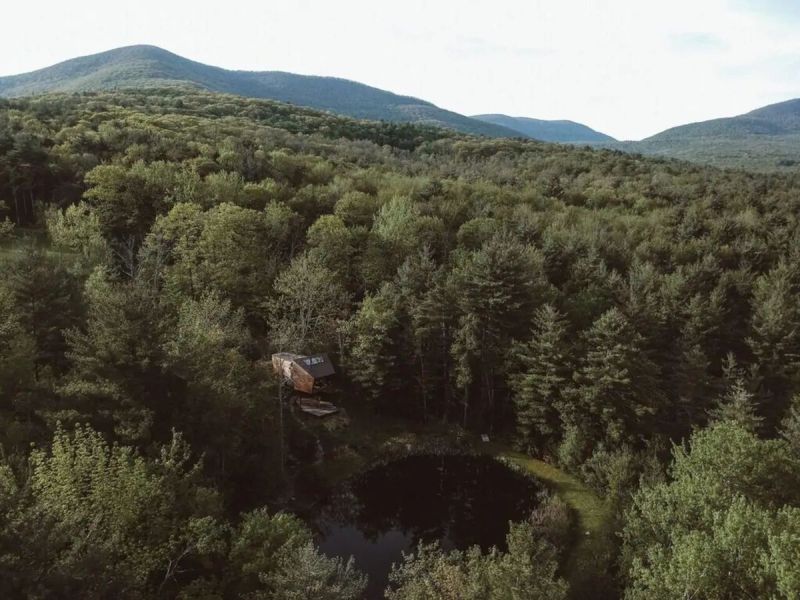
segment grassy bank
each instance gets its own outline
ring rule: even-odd
[[[606,585],[601,588],[596,583],[608,579],[609,561],[607,530],[611,515],[605,502],[590,489],[576,478],[552,465],[508,449],[500,447],[493,450],[495,454],[510,459],[544,482],[569,505],[576,515],[578,523],[578,536],[574,545],[570,550],[565,569],[565,575],[569,581],[573,598],[597,598],[597,589],[607,589]]]

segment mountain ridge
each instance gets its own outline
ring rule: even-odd
[[[186,87],[280,101],[338,113],[361,119],[407,122],[439,126],[472,134],[494,137],[517,137],[517,132],[440,108],[427,101],[386,91],[361,83],[341,78],[294,74],[283,71],[258,71],[230,70],[197,62],[155,46],[134,45],[71,59],[29,73],[0,77],[0,96],[13,97],[52,92],[75,92],[150,87]]]
[[[711,119],[672,127],[642,140],[599,144],[603,147],[629,152],[678,159],[725,168],[741,168],[764,171],[796,171],[800,165],[800,99],[791,99],[758,108],[736,116]]]
[[[583,143],[616,142],[617,140],[611,136],[595,130],[581,123],[569,120],[545,120],[527,117],[516,117],[496,113],[490,114],[473,115],[472,118],[502,126],[517,131],[525,136],[542,141],[546,141],[578,144]]]
[[[800,133],[800,99],[792,99],[761,107],[742,114],[729,117],[723,117],[675,126],[640,141],[647,142],[684,137],[712,137],[746,135],[784,135]]]

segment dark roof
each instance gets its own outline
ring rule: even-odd
[[[313,377],[317,379],[333,375],[335,372],[333,365],[326,353],[315,355],[303,356],[295,358],[293,362],[300,368],[308,373]]]

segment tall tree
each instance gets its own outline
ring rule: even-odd
[[[789,387],[800,362],[800,311],[795,300],[800,289],[796,265],[782,262],[767,273],[756,279],[753,291],[753,301],[752,332],[747,342],[758,364],[763,395],[769,395],[772,400],[764,406],[768,415],[770,427],[775,427],[787,405],[790,393]]]
[[[455,361],[470,363],[468,367],[476,376],[472,381],[477,384],[477,391],[482,402],[482,421],[490,430],[497,413],[503,414],[503,406],[497,406],[497,391],[504,378],[505,361],[514,340],[527,337],[534,307],[548,299],[550,288],[543,273],[541,256],[533,249],[507,236],[494,237],[479,250],[466,255],[454,272],[456,296],[461,315],[459,329],[453,349]],[[473,348],[475,352],[470,359],[469,348]]]
[[[572,414],[566,418],[580,427],[590,440],[597,442],[603,441],[612,447],[618,447],[622,442],[635,440],[644,435],[652,425],[652,418],[660,407],[661,401],[656,376],[656,367],[641,351],[642,339],[619,310],[613,307],[601,316],[585,335],[586,352],[574,376],[573,397],[576,403],[571,409]]]
[[[46,366],[59,372],[67,366],[64,357],[66,346],[63,331],[80,323],[83,312],[80,299],[80,282],[53,256],[35,249],[24,254],[6,268],[7,285],[14,295],[22,324],[36,345],[36,359],[34,373],[37,378],[41,369]]]
[[[174,407],[174,396],[183,389],[183,383],[164,369],[164,332],[168,325],[157,292],[139,280],[117,281],[105,269],[98,269],[88,279],[85,292],[88,311],[86,326],[68,330],[65,334],[69,348],[66,355],[70,362],[70,371],[60,387],[61,394],[70,401],[71,411],[56,417],[80,422],[89,421],[102,431],[114,431],[124,440],[141,443],[151,440],[154,424],[165,434],[169,431],[169,415]]]
[[[551,305],[547,304],[536,311],[534,317],[533,336],[529,341],[515,345],[515,357],[519,364],[519,370],[510,374],[510,385],[514,392],[514,399],[517,429],[517,443],[520,448],[530,452],[535,449],[543,450],[555,441],[560,430],[559,408],[562,401],[561,392],[570,371],[566,345],[566,326],[564,317]]]
[[[348,295],[336,273],[325,266],[318,255],[306,253],[295,258],[287,269],[278,276],[274,285],[275,295],[267,307],[270,327],[274,345],[279,348],[303,353],[335,347],[338,331],[347,318],[350,304]]]

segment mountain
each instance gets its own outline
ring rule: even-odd
[[[655,142],[665,140],[717,137],[740,138],[752,135],[764,135],[775,136],[796,134],[800,133],[800,99],[794,99],[760,108],[742,115],[726,118],[721,118],[674,127],[644,140],[646,142]]]
[[[410,122],[444,127],[467,133],[495,137],[515,137],[520,135],[515,131],[440,108],[429,102],[408,96],[403,96],[345,79],[302,75],[276,71],[261,72],[233,71],[196,62],[154,46],[137,45],[70,60],[33,72],[0,78],[0,96],[14,97],[51,92],[73,92],[107,90],[124,88],[189,87],[256,98],[270,99],[334,112],[362,119]]]
[[[769,171],[778,170],[796,170],[800,165],[800,99],[795,99],[760,108],[739,116],[721,118],[674,127],[638,142],[625,142],[603,145],[625,151],[676,158],[723,167],[745,168]]]
[[[615,142],[615,138],[596,131],[585,125],[567,120],[544,120],[522,117],[513,117],[501,114],[474,115],[473,118],[513,130],[524,136],[543,141],[566,143],[584,143]]]

